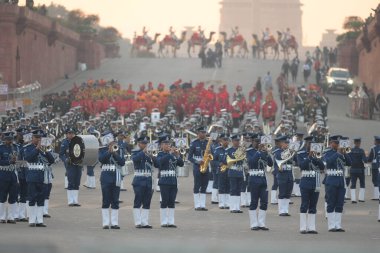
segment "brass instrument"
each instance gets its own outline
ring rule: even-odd
[[[39,149],[43,152],[50,152],[54,150],[54,140],[56,139],[54,135],[50,134],[49,133],[48,137],[41,138],[41,148]],[[44,142],[42,139],[45,139]]]
[[[203,159],[200,165],[200,172],[202,173],[206,173],[208,169],[209,163],[209,162],[213,160],[213,157],[211,153],[211,146],[212,140],[211,136],[210,136],[207,143],[206,148],[204,152]],[[208,133],[211,133],[212,129],[218,125],[211,125],[208,130]]]
[[[322,157],[322,153],[320,152],[313,152],[312,155],[314,158],[321,159]]]
[[[279,171],[280,171],[284,170],[282,169],[282,165],[288,161],[293,158],[293,157],[297,152],[294,150],[287,148],[289,149],[284,150],[281,154],[281,160],[277,160],[276,158],[276,162],[278,165]]]
[[[241,135],[240,144],[238,148],[233,154],[233,156],[236,158],[231,158],[228,154],[226,160],[227,164],[223,164],[220,169],[222,173],[224,172],[234,164],[245,159],[246,159],[246,148],[244,144],[244,137],[242,136]]]
[[[348,147],[344,148],[344,150],[346,154],[351,152],[351,147]]]
[[[119,149],[119,145],[116,143],[112,145],[111,148],[112,152],[117,152]]]

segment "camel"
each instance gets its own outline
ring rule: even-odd
[[[283,39],[282,38],[283,34],[279,31],[277,31],[278,35],[278,41],[282,48],[282,50],[284,54],[284,59],[289,59],[289,57],[292,49],[294,51],[296,56],[298,56],[298,44],[294,36],[290,36],[292,37],[286,41]]]
[[[131,50],[131,56],[136,56],[138,52],[143,51],[144,48],[146,52],[148,52],[152,49],[153,45],[157,42],[157,40],[160,35],[160,33],[156,33],[153,40],[149,37],[145,38],[143,36],[139,36],[135,38],[134,38]]]
[[[188,41],[188,54],[190,58],[191,56],[191,48],[193,48],[193,53],[195,50],[195,46],[206,47],[206,45],[212,40],[212,36],[216,33],[214,32],[210,32],[209,37],[207,40],[204,36],[200,36],[200,34],[196,32],[194,32],[190,39]]]
[[[169,52],[169,48],[171,48],[172,54],[175,59],[176,57],[176,52],[179,48],[180,49],[181,44],[185,41],[186,35],[186,31],[182,31],[180,39],[176,38],[174,38],[170,35],[166,35],[163,40],[162,39],[159,43],[158,56],[163,56],[161,57],[168,56]],[[166,49],[166,51],[164,54],[164,50]]]
[[[279,45],[274,36],[269,36],[271,37],[267,40],[262,39],[260,45],[260,49],[263,53],[263,59],[266,59],[267,52],[267,48],[271,48],[273,53],[274,53],[274,58],[272,59],[279,59]]]
[[[248,51],[249,53],[247,42],[243,37],[242,35],[237,35],[229,39],[227,39],[227,33],[225,32],[220,32],[221,36],[222,35],[224,42],[224,50],[225,54],[231,56],[229,57],[233,57],[234,55],[234,49],[237,45],[239,48],[237,55],[239,55],[243,58],[249,57],[248,56]],[[229,51],[230,49],[230,53]]]

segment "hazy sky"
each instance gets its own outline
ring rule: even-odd
[[[212,30],[217,31],[219,26],[220,10],[219,0],[55,0],[52,2],[64,5],[69,9],[82,8],[86,13],[97,14],[100,16],[102,25],[110,25],[114,26],[122,33],[124,37],[132,37],[135,30],[140,34],[143,26],[147,27],[151,35],[156,32],[167,35],[169,26],[173,26],[178,33],[185,26],[195,26],[202,25],[206,32]],[[340,33],[344,17],[352,15],[356,15],[365,18],[371,13],[370,8],[375,8],[380,0],[300,0],[305,5],[302,7],[303,13],[303,32],[304,36],[303,41],[305,45],[315,45],[320,43],[321,35],[325,29],[337,29]],[[35,4],[50,4],[53,0],[35,0]]]

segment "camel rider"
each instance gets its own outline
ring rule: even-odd
[[[203,39],[205,38],[204,33],[204,29],[203,31],[200,25],[198,27],[198,33],[200,38]]]
[[[292,38],[291,31],[290,33],[290,28],[288,28],[287,27],[286,32],[282,33],[284,34],[284,42],[286,42]]]
[[[171,38],[176,41],[177,39],[177,35],[176,37],[175,32],[172,26],[170,26],[169,29],[169,33]]]
[[[270,36],[271,37],[269,28],[267,27],[263,33],[263,40],[266,41],[270,40]]]
[[[148,31],[144,25],[142,32],[143,36],[144,39],[149,40],[148,34],[147,36]]]
[[[236,27],[231,29],[232,31],[231,38],[235,38],[238,34],[239,36],[239,30],[238,26],[234,26]]]

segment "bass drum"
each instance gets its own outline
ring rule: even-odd
[[[69,157],[72,164],[77,165],[87,165],[91,166],[95,165],[98,161],[99,143],[98,139],[92,135],[79,135],[72,138],[69,145]]]

